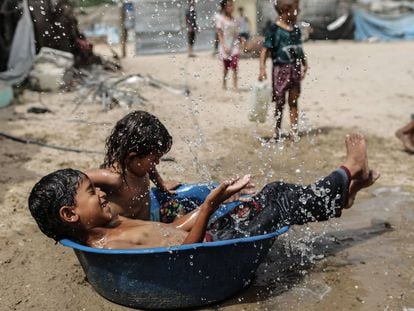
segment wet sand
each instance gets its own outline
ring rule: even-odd
[[[123,61],[126,73],[148,74],[179,89],[189,88],[190,97],[144,86],[139,91],[149,101],[144,105],[133,105],[130,109],[144,109],[157,115],[166,125],[174,138],[174,145],[168,156],[175,161],[161,162],[159,170],[165,178],[189,182],[223,179],[238,174],[252,173],[258,188],[271,180],[282,179],[286,181],[307,183],[327,174],[344,160],[344,135],[351,130],[359,130],[366,135],[371,167],[377,168],[383,175],[374,186],[360,193],[353,208],[344,212],[342,217],[326,223],[291,228],[286,236],[275,244],[250,287],[235,297],[212,307],[222,310],[401,310],[414,307],[413,211],[414,193],[413,156],[404,152],[400,143],[394,136],[395,130],[408,122],[414,107],[412,54],[414,42],[389,43],[311,42],[305,45],[311,66],[309,74],[303,84],[303,91],[300,101],[301,127],[306,133],[298,143],[285,142],[277,144],[260,139],[271,134],[271,111],[266,123],[257,125],[247,120],[250,90],[258,74],[258,59],[242,59],[240,65],[240,93],[221,90],[221,64],[207,52],[188,60],[184,54],[130,57]],[[79,263],[71,250],[55,244],[39,232],[27,209],[27,197],[32,186],[43,175],[58,168],[71,167],[82,169],[97,167],[102,161],[102,154],[65,152],[33,145],[26,145],[0,138],[0,161],[2,169],[0,195],[0,262],[1,284],[0,304],[4,310],[122,310],[127,308],[112,303],[99,296],[86,281]],[[103,150],[105,138],[116,121],[129,111],[119,107],[104,112],[101,105],[87,102],[74,110],[74,101],[80,93],[43,94],[27,91],[22,95],[22,103],[0,109],[0,131],[61,146],[99,151]],[[27,109],[34,106],[48,108],[54,113],[40,114],[27,113]],[[283,124],[286,129],[288,125],[286,114]],[[105,54],[105,47],[97,47]]]

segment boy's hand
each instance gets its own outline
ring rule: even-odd
[[[229,198],[224,201],[224,203],[227,203],[235,201],[247,202],[251,200],[251,196],[252,196],[257,193],[256,192],[255,184],[249,181],[249,183],[242,189],[238,192],[234,194]]]
[[[206,199],[205,202],[210,211],[212,212],[222,203],[233,195],[237,193],[241,190],[251,185],[250,182],[250,175],[245,175],[244,177],[228,180],[222,183],[209,194]]]
[[[260,70],[258,80],[261,81],[266,80],[267,78],[266,72],[265,68],[260,68]]]

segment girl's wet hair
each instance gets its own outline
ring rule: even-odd
[[[125,174],[128,156],[133,152],[139,157],[144,157],[151,154],[164,154],[168,152],[172,145],[172,138],[166,128],[156,116],[144,111],[135,111],[130,113],[117,122],[112,132],[106,141],[106,154],[102,167],[107,168],[114,167],[119,164],[122,174]]]
[[[77,190],[82,180],[86,175],[80,171],[72,169],[61,169],[45,176],[38,182],[36,183],[31,192],[28,200],[29,210],[36,221],[41,231],[46,235],[56,241],[66,238],[73,238],[73,228],[67,223],[61,220],[59,212],[61,207],[66,206],[76,206],[75,198]]]

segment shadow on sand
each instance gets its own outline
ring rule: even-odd
[[[388,222],[377,221],[370,226],[357,229],[351,229],[328,233],[311,242],[305,242],[305,248],[308,247],[308,251],[303,251],[282,240],[277,240],[273,246],[266,260],[259,268],[257,272],[257,277],[253,280],[251,285],[236,296],[219,304],[212,306],[214,308],[219,308],[238,304],[255,303],[266,300],[271,297],[277,296],[287,291],[299,283],[301,283],[308,271],[315,267],[315,260],[332,256],[341,251],[359,244],[393,230]],[[339,262],[336,264],[332,262],[332,268],[342,266],[348,264]],[[312,253],[308,254],[310,248]]]

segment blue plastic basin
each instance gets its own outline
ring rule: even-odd
[[[91,248],[66,239],[60,241],[63,245],[74,249],[89,282],[100,295],[116,303],[134,308],[153,309],[170,309],[194,307],[209,304],[223,300],[235,294],[250,283],[259,265],[267,254],[276,237],[286,232],[289,227],[284,227],[275,232],[268,234],[245,238],[212,242],[191,244],[169,247],[117,250]]]

